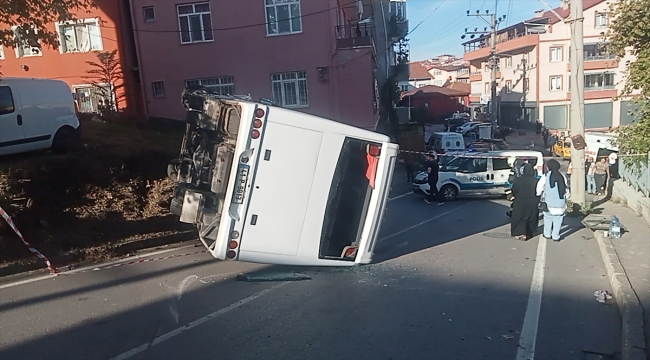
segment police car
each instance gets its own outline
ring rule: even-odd
[[[440,166],[439,179],[437,185],[442,197],[446,201],[454,200],[459,196],[491,196],[495,195],[502,196],[511,185],[507,182],[515,159],[520,158],[525,159],[534,166],[538,174],[542,175],[543,165],[543,154],[538,151],[491,151],[478,153],[472,152],[455,153],[453,158]],[[415,177],[413,188],[414,193],[425,195],[429,195],[428,173],[422,172]]]

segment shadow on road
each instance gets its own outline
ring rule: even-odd
[[[304,359],[358,358],[363,359],[430,359],[515,359],[519,335],[527,305],[529,281],[500,282],[496,276],[507,269],[505,264],[491,263],[481,272],[463,273],[457,270],[451,278],[449,272],[433,266],[428,270],[413,271],[383,264],[351,268],[322,269],[312,274],[313,280],[288,284],[228,312],[219,313],[195,328],[187,327],[177,336],[145,350],[133,359]],[[193,282],[182,294],[103,317],[92,317],[41,337],[2,347],[1,359],[107,359],[144,344],[149,344],[157,338],[277,284],[224,281],[212,283]],[[610,331],[599,331],[616,313],[615,306],[605,306],[594,301],[592,295],[568,289],[544,292],[544,302],[561,306],[551,306],[540,324],[537,358],[565,358],[569,351],[579,349],[607,353],[618,347]],[[146,298],[146,288],[129,296]],[[103,298],[96,300],[98,308],[107,305]],[[529,273],[535,263],[531,261],[523,272]],[[433,244],[424,242],[415,248]],[[188,267],[170,271],[188,271]]]

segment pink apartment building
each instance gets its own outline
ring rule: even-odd
[[[181,3],[169,0],[131,0],[131,16],[147,116],[184,119],[185,113],[180,101],[180,93],[186,86],[200,85],[208,87],[222,94],[249,95],[257,102],[261,98],[272,99],[277,105],[332,119],[367,129],[375,129],[379,118],[379,94],[375,72],[377,65],[376,39],[372,18],[375,12],[373,0],[356,1],[344,0],[215,0]]]

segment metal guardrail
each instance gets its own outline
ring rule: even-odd
[[[619,175],[625,182],[637,191],[641,192],[646,197],[650,197],[650,159],[647,164],[631,165],[626,165],[624,159],[619,159]]]

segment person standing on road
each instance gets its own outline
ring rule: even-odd
[[[542,176],[537,183],[536,190],[537,196],[543,197],[543,206],[544,227],[543,236],[548,239],[552,239],[555,241],[560,241],[560,233],[567,206],[567,200],[570,195],[570,191],[566,177],[560,171],[560,163],[552,159],[547,162],[548,172]]]
[[[606,181],[610,176],[610,171],[607,157],[601,157],[599,161],[595,164],[594,177],[595,175],[596,187],[597,189],[596,194],[598,194],[602,191],[607,191]]]
[[[428,204],[436,200],[438,201],[438,205],[444,205],[440,198],[437,185],[439,178],[439,166],[437,157],[434,152],[429,152],[427,155],[427,161],[425,165],[426,170],[428,175],[427,179],[430,190],[429,191],[429,195],[425,198],[425,202]]]
[[[409,153],[404,153],[404,158],[405,168],[407,176],[407,182],[412,183],[414,180],[414,163],[413,154]]]
[[[539,197],[536,190],[538,179],[537,181],[536,171],[530,163],[525,163],[522,167],[521,175],[515,179],[512,190],[513,200],[511,223],[511,235],[519,240],[526,241],[534,237],[537,231],[539,220]]]
[[[587,193],[590,194],[596,194],[597,190],[595,178],[595,165],[596,165],[594,160],[592,157],[588,157],[586,164]]]

